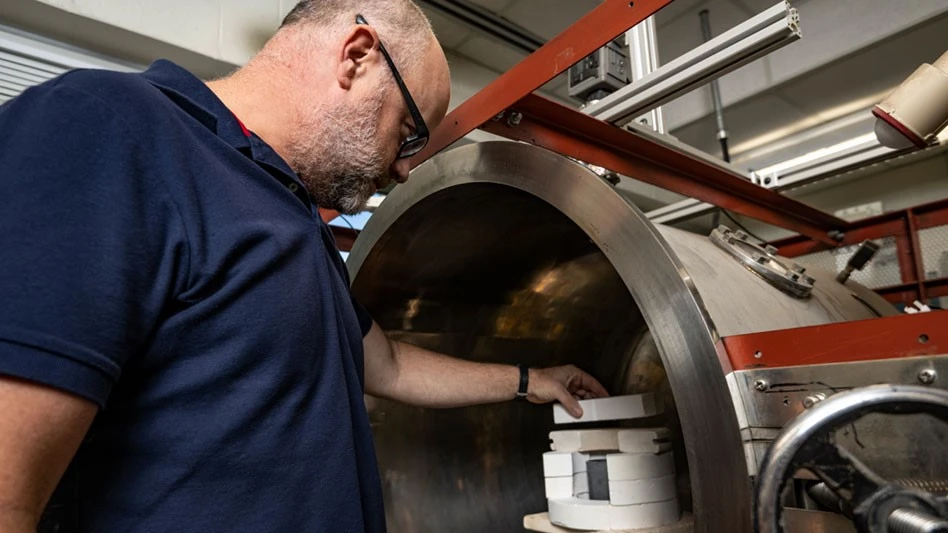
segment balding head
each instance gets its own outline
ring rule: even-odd
[[[371,193],[386,186],[391,179],[402,181],[408,177],[409,160],[397,157],[403,141],[421,129],[409,111],[408,102],[413,100],[429,131],[433,131],[445,116],[450,96],[450,78],[445,57],[423,12],[410,0],[303,0],[290,11],[280,29],[251,62],[228,79],[212,83],[211,87],[249,127],[271,145],[297,173],[319,206],[346,212],[361,211]],[[396,82],[396,71],[403,80],[409,95],[404,94]],[[393,70],[382,53],[382,44],[392,58]]]
[[[430,47],[437,44],[430,22],[420,8],[412,0],[304,0],[296,4],[284,19],[280,29],[293,28],[318,28],[320,38],[330,42],[342,38],[347,30],[351,27],[356,15],[360,14],[374,26],[385,41],[386,46],[396,61],[397,68],[405,74],[410,73],[423,64]]]

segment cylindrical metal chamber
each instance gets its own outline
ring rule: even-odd
[[[721,336],[877,317],[894,311],[883,299],[856,284],[838,285],[830,272],[806,272],[817,279],[810,297],[802,300],[780,292],[704,237],[653,224],[607,183],[582,166],[556,154],[526,144],[499,142],[466,146],[438,156],[418,168],[406,185],[398,187],[376,212],[357,241],[348,261],[355,294],[393,338],[473,360],[546,366],[573,363],[592,373],[614,394],[656,390],[666,396],[665,418],[644,423],[669,425],[675,437],[682,505],[694,513],[696,530],[719,533],[750,531],[751,488],[741,435],[719,352]],[[517,403],[448,410],[425,410],[369,399],[391,530],[401,533],[458,531],[471,532],[521,531],[523,514],[545,511],[541,454],[549,449],[548,433],[554,429],[550,408]]]

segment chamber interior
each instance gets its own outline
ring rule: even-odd
[[[654,390],[666,397],[666,416],[635,422],[639,425],[669,425],[677,435],[678,423],[662,365],[641,314],[624,281],[597,245],[571,220],[544,201],[510,186],[485,183],[470,183],[438,191],[415,204],[389,227],[365,259],[352,286],[358,298],[391,337],[466,359],[541,367],[573,363],[597,377],[614,394]],[[521,531],[523,514],[545,510],[541,454],[549,449],[548,433],[554,429],[550,407],[511,402],[463,409],[423,410],[369,398],[369,406],[384,485],[389,526],[392,531]],[[676,449],[680,475],[687,476],[684,449]],[[680,480],[683,507],[689,508],[687,479]]]

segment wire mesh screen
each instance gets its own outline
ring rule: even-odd
[[[925,279],[934,279],[948,277],[948,225],[944,225],[920,230],[918,233],[919,244],[922,254],[922,263],[925,276]]]
[[[878,253],[861,271],[854,271],[850,279],[870,288],[874,289],[901,284],[902,280],[898,261],[896,245],[894,236],[881,239],[877,239],[873,241],[880,246]],[[850,258],[858,248],[858,244],[837,249],[824,251],[800,256],[794,260],[804,265],[837,273],[844,269]]]

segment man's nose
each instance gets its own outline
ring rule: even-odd
[[[392,164],[391,171],[391,175],[392,179],[399,183],[404,183],[407,181],[410,169],[410,160],[406,158],[404,159],[398,159]]]

